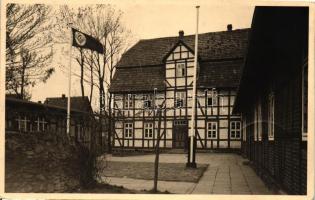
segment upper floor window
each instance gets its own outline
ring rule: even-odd
[[[217,137],[217,122],[208,122],[207,125],[207,138],[212,139],[216,139]]]
[[[218,97],[217,92],[216,90],[212,90],[208,92],[207,97],[207,104],[208,108],[210,106],[217,106],[217,95]]]
[[[143,107],[146,108],[151,108],[152,106],[152,95],[148,94],[144,94],[146,95],[143,95]]]
[[[125,123],[124,126],[124,134],[125,138],[132,138],[133,134],[133,123]]]
[[[273,140],[274,138],[274,95],[272,92],[269,96],[268,101],[268,138],[269,140]]]
[[[144,126],[144,137],[147,138],[152,138],[153,136],[153,123],[145,123]]]
[[[132,96],[133,95],[129,94],[125,96],[124,107],[125,109],[129,109],[133,108],[133,101]]]
[[[186,70],[185,63],[177,63],[176,66],[176,77],[185,77],[186,74],[185,71]]]
[[[181,92],[176,92],[175,107],[179,108],[182,107],[186,106],[186,92],[184,91],[179,91]]]
[[[231,121],[230,124],[231,128],[230,126],[230,138],[233,139],[240,139],[241,137],[241,122],[239,121]]]

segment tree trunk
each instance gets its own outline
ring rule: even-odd
[[[20,98],[24,99],[24,93],[25,79],[25,66],[22,66],[21,81],[21,83],[20,88],[21,86],[20,94]]]
[[[157,192],[158,176],[159,157],[159,153],[160,139],[161,122],[161,109],[163,108],[157,108],[158,114],[158,126],[157,137],[157,141],[155,151],[155,155],[154,172],[154,185],[153,192]]]

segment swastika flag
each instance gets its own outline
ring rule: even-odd
[[[99,53],[103,54],[104,52],[104,50],[102,44],[96,39],[91,36],[80,31],[76,29],[72,28],[73,40],[72,45],[76,47],[82,48],[89,49],[96,51]]]

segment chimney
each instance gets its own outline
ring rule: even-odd
[[[181,30],[179,32],[179,40],[183,40],[184,36],[184,32],[185,31]]]
[[[227,27],[227,31],[232,31],[232,24],[228,24]]]
[[[65,98],[65,94],[62,94],[62,98]]]

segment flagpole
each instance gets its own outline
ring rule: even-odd
[[[197,69],[198,61],[197,63],[198,55],[198,34],[199,14],[199,10],[200,6],[196,6],[196,26],[195,45],[194,65],[193,83],[193,87],[192,104],[192,113],[191,120],[190,139],[190,145],[189,156],[188,160],[187,167],[196,168],[195,155],[195,148],[196,148],[194,144],[195,144],[195,122],[196,102],[196,89],[197,81],[196,83],[197,77]]]
[[[71,74],[72,70],[71,70],[72,48],[73,37],[72,34],[72,24],[71,21],[68,25],[70,37],[69,44],[69,68],[68,87],[68,91],[67,108],[67,136],[69,140],[70,138],[70,128],[71,124],[70,111],[70,106],[71,100],[70,102],[71,94]]]

